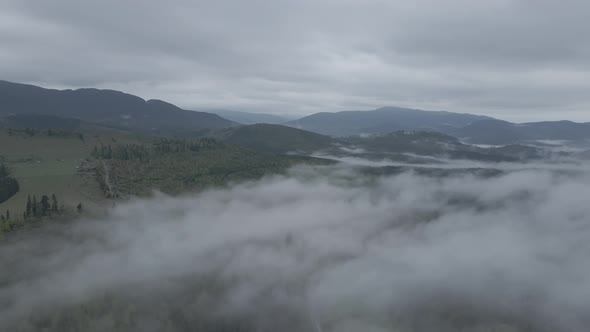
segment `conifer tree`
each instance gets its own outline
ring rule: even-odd
[[[33,195],[32,208],[32,213],[34,216],[38,216],[38,205],[36,195]]]
[[[27,198],[26,211],[26,215],[27,217],[31,216],[32,212],[32,203],[30,193]]]
[[[51,199],[52,197],[51,210],[51,211],[56,212],[58,211],[58,207],[59,207],[57,198],[55,194],[56,193],[53,193]]]
[[[49,199],[50,198],[46,195],[43,195],[40,202],[41,206],[41,214],[45,217],[50,210],[51,206]]]

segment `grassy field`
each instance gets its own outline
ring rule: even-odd
[[[56,194],[60,203],[69,209],[73,209],[80,202],[87,206],[105,203],[104,197],[92,173],[79,173],[77,168],[86,158],[90,157],[91,152],[94,147],[101,144],[114,144],[122,142],[139,142],[141,138],[120,132],[89,127],[84,132],[83,136],[74,133],[61,135],[48,135],[47,131],[43,131],[30,135],[22,131],[0,129],[0,156],[10,169],[12,175],[19,181],[20,191],[14,196],[0,205],[0,213],[4,213],[8,208],[13,216],[22,216],[26,205],[28,195],[37,195],[38,200],[42,194]]]

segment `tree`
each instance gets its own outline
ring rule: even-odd
[[[31,216],[32,212],[32,203],[30,194],[29,193],[27,200],[26,211],[26,215],[27,217]]]
[[[80,214],[82,211],[83,207],[81,201],[77,206],[77,210]]]
[[[10,220],[10,213],[8,209],[6,211],[6,219],[9,220]]]
[[[51,211],[57,212],[59,207],[57,198],[55,194],[56,193],[53,193],[51,199],[52,197]]]
[[[38,205],[36,195],[33,195],[32,208],[32,213],[34,216],[38,216]]]
[[[51,207],[50,200],[49,202],[49,198],[47,195],[43,195],[40,204],[41,202],[41,214],[44,216],[46,216]]]

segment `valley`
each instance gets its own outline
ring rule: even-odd
[[[154,110],[137,109],[132,117],[114,120],[126,112],[129,97],[144,107],[153,104],[111,91],[35,92],[88,103],[107,104],[108,112],[90,108],[92,115],[21,108],[0,107],[0,145],[1,183],[12,183],[1,204],[0,262],[7,272],[0,276],[0,328],[15,331],[194,331],[329,331],[487,331],[516,332],[575,331],[586,324],[584,305],[568,298],[564,299],[574,311],[566,326],[554,318],[560,315],[561,301],[554,300],[566,284],[570,293],[582,288],[576,272],[590,250],[578,225],[587,223],[590,212],[583,198],[589,187],[588,142],[585,134],[557,135],[551,129],[547,135],[511,136],[504,132],[474,131],[502,140],[476,139],[454,134],[493,120],[477,116],[385,109],[395,126],[378,119],[382,126],[366,131],[368,124],[354,119],[339,131],[300,127],[307,122],[239,124],[229,120],[193,126],[184,120],[201,118],[170,106],[157,117],[168,120],[139,120]],[[551,241],[559,243],[550,260],[544,259]],[[539,299],[525,308],[521,305],[533,296]],[[554,220],[561,220],[560,231],[556,233]],[[523,287],[522,278],[536,282]],[[109,99],[119,95],[124,104]]]

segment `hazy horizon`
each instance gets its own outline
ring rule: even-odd
[[[303,114],[279,113],[266,112],[255,109],[241,109],[238,107],[235,109],[228,108],[204,107],[184,107],[169,100],[146,97],[140,95],[136,95],[145,100],[156,99],[164,101],[175,105],[186,110],[193,111],[217,113],[215,112],[232,111],[259,114],[267,114],[279,116],[284,118],[288,121],[297,119],[322,112],[334,113],[352,111],[356,112],[371,111],[381,108],[394,107],[413,109],[420,111],[439,111],[459,113],[464,113],[491,117],[499,120],[503,120],[516,123],[536,122],[545,121],[570,121],[583,123],[584,122],[590,122],[590,118],[586,120],[579,120],[563,118],[531,119],[525,121],[511,120],[513,117],[508,116],[504,118],[494,116],[490,114],[471,112],[460,112],[452,110],[440,109],[422,109],[414,107],[404,107],[397,105],[384,105],[376,107],[372,109],[349,109],[329,111],[322,111],[314,113]],[[33,85],[48,89],[67,90],[73,90],[91,88],[106,90],[115,90],[131,94],[130,92],[107,87],[67,87],[57,86],[53,87],[49,86],[44,86],[33,83],[19,82],[10,82],[12,83]]]
[[[566,119],[581,122],[590,121],[590,54],[587,18],[590,14],[590,6],[586,1],[574,0],[563,3],[530,0],[477,2],[462,0],[452,0],[441,6],[434,0],[422,0],[413,2],[376,0],[324,1],[232,2],[176,1],[168,4],[157,1],[125,2],[110,0],[91,4],[62,0],[41,3],[29,0],[7,0],[0,4],[0,38],[4,46],[0,54],[0,70],[6,80],[60,88],[93,87],[121,90],[150,99],[162,99],[184,108],[220,108],[261,113],[305,115],[323,111],[329,112],[373,109],[386,105],[412,108],[481,114],[517,122]]]

